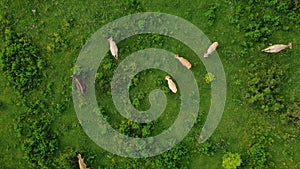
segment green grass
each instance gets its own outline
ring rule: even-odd
[[[300,80],[300,61],[299,57],[300,27],[295,23],[285,23],[290,27],[290,31],[275,30],[265,43],[258,42],[253,45],[253,51],[249,50],[244,57],[240,52],[246,48],[241,46],[242,42],[247,40],[244,36],[244,32],[236,29],[234,25],[230,23],[230,19],[234,14],[238,2],[226,0],[219,1],[215,0],[208,1],[200,0],[175,1],[165,0],[142,1],[137,5],[132,5],[133,0],[117,1],[48,1],[44,2],[32,1],[2,1],[0,7],[2,12],[11,16],[11,25],[13,29],[30,37],[35,45],[39,47],[41,53],[47,63],[47,67],[44,71],[46,75],[38,87],[27,100],[33,100],[42,95],[48,84],[53,83],[51,91],[45,99],[50,107],[48,111],[55,111],[58,104],[65,107],[64,112],[54,113],[55,119],[51,125],[58,135],[58,149],[54,154],[57,158],[69,151],[73,157],[67,161],[73,168],[77,167],[76,153],[82,153],[85,157],[89,168],[132,168],[133,163],[143,166],[144,161],[140,159],[136,160],[119,157],[110,153],[99,147],[85,134],[77,118],[72,101],[72,80],[70,76],[73,72],[73,68],[80,51],[86,40],[103,25],[128,14],[142,11],[161,12],[179,16],[189,21],[201,29],[210,40],[219,42],[218,53],[223,64],[226,75],[227,87],[227,97],[225,109],[220,123],[217,129],[209,140],[216,148],[214,155],[206,155],[196,149],[202,146],[197,144],[196,139],[209,109],[210,103],[210,86],[204,82],[204,77],[206,73],[203,65],[189,48],[173,39],[165,37],[160,37],[163,42],[161,45],[150,39],[158,35],[149,36],[141,35],[128,38],[118,44],[120,52],[121,60],[133,52],[149,47],[163,48],[175,53],[179,53],[193,63],[192,70],[197,80],[201,99],[199,121],[183,142],[188,150],[196,150],[190,152],[188,160],[183,159],[179,161],[180,166],[194,169],[201,168],[221,168],[223,155],[227,152],[239,153],[243,156],[256,139],[256,137],[265,134],[275,142],[267,145],[267,149],[270,154],[269,163],[275,168],[296,168],[300,166],[300,151],[299,126],[288,123],[283,123],[279,114],[266,114],[254,106],[249,106],[245,100],[246,86],[245,81],[246,77],[245,70],[249,63],[259,59],[272,60],[288,66],[287,80],[282,85],[281,95],[288,101],[294,96],[296,102],[300,101],[300,89],[298,84]],[[22,141],[17,137],[14,131],[16,116],[26,108],[16,104],[21,102],[1,71],[0,73],[0,92],[0,156],[1,168],[27,168],[27,163],[23,158],[23,153],[20,146]],[[153,70],[141,73],[138,84],[130,89],[130,94],[132,101],[139,91],[145,94],[138,109],[145,110],[149,107],[148,94],[151,90],[168,85],[164,79],[166,72]],[[114,128],[118,129],[122,120],[125,120],[116,110],[111,99],[109,83],[105,80],[97,79],[96,84],[97,100],[110,118],[110,122]],[[174,94],[167,92],[168,106],[160,119],[156,120],[153,135],[158,134],[172,124],[179,109],[179,94]],[[293,49],[270,55],[259,51],[271,43],[287,43],[293,41]],[[100,66],[98,72],[104,72],[104,78],[109,78],[113,75],[113,71],[117,66],[117,62],[108,54]],[[213,22],[209,21],[204,13],[208,10],[211,4],[219,4],[215,12],[216,17]],[[58,40],[63,43],[51,51],[48,46]],[[112,68],[106,71],[104,67],[106,63],[112,63]],[[161,79],[162,85],[155,85],[156,79]],[[32,14],[31,9],[37,9],[36,15]],[[154,158],[150,158],[150,162],[144,164],[149,166]],[[59,37],[52,37],[56,32]],[[266,9],[269,13],[273,9]]]

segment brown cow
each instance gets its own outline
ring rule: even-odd
[[[84,96],[86,92],[86,85],[84,81],[76,76],[74,73],[71,77],[75,80],[77,90]]]

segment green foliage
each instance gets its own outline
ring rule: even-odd
[[[63,37],[61,34],[61,33],[56,32],[51,34],[48,37],[51,43],[47,44],[46,49],[49,52],[53,52],[51,53],[59,51],[62,49],[64,49],[68,47],[69,42],[65,39]]]
[[[215,81],[215,75],[214,75],[211,73],[207,73],[204,78],[205,82],[208,84],[210,84],[214,79]]]
[[[246,157],[247,157],[246,164],[247,167],[245,168],[261,169],[268,168],[268,164],[267,164],[269,156],[269,154],[266,150],[264,145],[261,143],[255,143],[248,149]]]
[[[188,160],[189,156],[187,156],[188,154],[188,150],[184,144],[180,144],[174,147],[170,150],[158,156],[151,159],[152,163],[151,162],[153,168],[170,168],[174,169],[178,168],[182,168],[182,166],[180,164],[181,160],[186,159],[184,160]]]
[[[150,135],[154,128],[154,122],[149,123],[145,123],[141,124],[136,122],[128,121],[122,121],[119,128],[120,133],[133,137],[137,137],[142,138],[140,137],[144,138],[150,136]]]
[[[203,143],[199,146],[198,151],[202,154],[204,154],[208,156],[213,156],[215,154],[216,150],[215,146],[211,143],[211,142],[207,141]]]
[[[299,129],[300,127],[300,103],[298,102],[293,101],[295,100],[291,100],[291,102],[288,106],[287,108],[287,112],[285,114],[281,114],[280,118],[282,126],[283,125],[293,124],[294,126],[295,127]]]
[[[17,118],[16,131],[18,136],[22,141],[22,149],[24,153],[24,159],[29,163],[32,168],[47,168],[51,165],[50,161],[54,152],[57,148],[57,144],[56,134],[52,132],[51,125],[52,121],[51,119],[51,115],[48,111],[46,106],[44,102],[40,101],[36,101],[35,103],[29,105],[26,111],[19,114]]]
[[[223,159],[222,163],[222,167],[226,169],[235,169],[241,165],[242,164],[242,160],[240,155],[237,153],[233,153],[229,152],[225,154],[222,159]]]
[[[287,1],[281,1],[273,0],[269,1],[255,0],[249,1],[242,1],[238,2],[238,4],[235,8],[235,14],[230,18],[230,22],[236,26],[238,30],[242,30],[245,34],[243,35],[252,42],[263,42],[267,41],[274,31],[278,30],[282,30],[286,31],[289,30],[289,26],[286,25],[292,22],[295,23],[299,22],[299,16],[296,11],[298,10],[299,6],[295,8],[294,7],[295,4],[300,4],[295,1],[291,0]],[[271,9],[270,11],[265,9]],[[279,15],[283,13],[285,15]]]
[[[8,18],[6,18],[8,17],[2,14],[0,14],[0,35],[2,36],[0,36],[3,40],[4,39],[3,35],[5,31],[6,28],[7,30],[7,26],[8,27],[10,23]]]
[[[61,152],[57,157],[58,158],[55,158],[53,163],[53,167],[57,169],[67,169],[76,168],[78,165],[78,160],[76,156],[77,155],[75,151],[72,147],[67,147],[62,151]]]
[[[249,169],[258,169],[273,168],[273,166],[271,164],[271,158],[270,154],[267,149],[267,146],[272,144],[274,141],[269,135],[265,133],[257,136],[255,136],[255,140],[254,141],[247,150],[243,156],[243,161],[242,168]]]
[[[256,105],[265,112],[279,112],[284,109],[284,101],[282,96],[280,96],[281,84],[285,79],[287,69],[282,64],[276,63],[273,59],[272,63],[261,61],[254,61],[253,63],[249,63],[249,66],[247,71],[246,88],[247,89],[246,98],[251,105]]]
[[[134,106],[137,108],[140,106],[140,102],[138,98],[134,98],[132,104]]]
[[[5,43],[3,48],[0,54],[0,62],[1,68],[5,75],[9,81],[17,91],[21,94],[34,88],[40,83],[40,78],[43,76],[42,71],[45,65],[44,59],[40,56],[37,46],[36,48],[27,37],[21,34],[19,34],[8,28],[5,31]]]
[[[143,10],[143,8],[141,4],[142,1],[138,0],[128,0],[124,1],[121,2],[124,2],[124,5],[123,5],[125,8],[124,12],[126,12],[126,14],[130,14],[138,12],[142,12]]]
[[[215,21],[216,17],[216,14],[215,14],[217,10],[217,9],[220,5],[218,3],[214,3],[213,5],[212,3],[208,9],[204,14],[206,16],[210,23],[211,24]]]

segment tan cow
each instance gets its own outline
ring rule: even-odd
[[[176,60],[177,58],[180,62],[180,63],[188,69],[190,69],[192,66],[190,62],[186,59],[182,57],[180,57],[177,53],[175,56]]]
[[[291,41],[288,45],[280,44],[276,44],[271,46],[267,48],[262,50],[263,52],[274,53],[280,52],[282,50],[289,48],[291,49],[292,47],[292,43]]]
[[[178,92],[177,91],[177,88],[175,83],[172,81],[170,76],[166,76],[165,78],[168,82],[168,86],[170,90],[174,93]]]
[[[116,58],[114,59],[118,59],[118,49],[116,44],[112,37],[108,38],[108,40],[110,44],[110,48],[111,54]]]
[[[204,55],[204,57],[208,57],[211,53],[215,51],[219,44],[217,43],[219,42],[215,42],[211,45],[210,45],[207,51]]]
[[[86,163],[85,165],[84,160],[81,156],[81,154],[79,154],[77,155],[79,166],[80,169],[89,169],[86,167]]]

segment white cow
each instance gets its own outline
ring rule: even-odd
[[[219,44],[217,43],[219,42],[215,42],[211,45],[210,45],[207,51],[204,55],[204,57],[208,57],[211,53],[215,51]]]
[[[108,40],[110,44],[110,48],[111,54],[116,58],[114,59],[118,59],[118,49],[116,44],[112,37],[108,38]]]
[[[274,53],[280,52],[282,50],[289,48],[291,49],[292,47],[292,43],[291,41],[288,45],[280,44],[276,44],[271,46],[267,48],[262,50],[263,52]]]
[[[170,76],[166,76],[165,78],[168,82],[168,86],[170,90],[174,93],[178,92],[177,91],[177,88],[175,83],[172,81]]]
[[[182,57],[181,57],[177,54],[176,53],[175,58],[179,60],[183,66],[184,66],[188,69],[190,69],[192,66],[190,62],[186,59]]]

